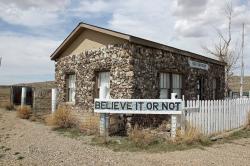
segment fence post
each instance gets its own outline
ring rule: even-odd
[[[52,88],[51,94],[52,92],[51,105],[51,110],[53,114],[56,110],[57,100],[56,102],[57,96],[57,89],[56,88]]]
[[[185,134],[186,122],[186,110],[184,109],[185,105],[185,98],[183,94],[182,97],[182,105],[183,103],[181,110],[182,111],[181,118],[181,133],[184,134]]]
[[[26,98],[27,88],[26,87],[22,87],[21,98],[21,107],[23,107],[26,103]]]
[[[100,116],[100,136],[104,136],[106,140],[107,135],[108,137],[109,120],[109,115],[104,113],[101,113]],[[107,98],[108,90],[107,86],[105,85],[104,85],[100,87],[100,99],[104,99]]]
[[[176,136],[176,132],[177,122],[177,115],[171,115],[171,136],[173,140]],[[171,99],[176,99],[176,95],[178,94],[174,93],[171,93]]]

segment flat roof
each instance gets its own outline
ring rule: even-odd
[[[51,55],[51,60],[54,60],[59,57],[62,52],[67,48],[67,46],[71,44],[74,40],[82,31],[84,29],[88,29],[99,32],[116,37],[126,40],[129,42],[142,45],[171,52],[175,53],[200,60],[209,62],[221,65],[226,65],[226,63],[221,61],[216,60],[205,56],[176,48],[152,41],[127,34],[119,32],[104,28],[89,24],[81,22],[76,26],[76,27],[67,37],[61,44]]]

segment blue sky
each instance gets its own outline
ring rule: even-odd
[[[213,44],[219,40],[215,29],[219,29],[224,33],[227,23],[226,16],[224,12],[226,1],[210,0],[177,0],[173,1],[163,0],[126,0],[52,0],[0,0],[0,49],[2,60],[2,65],[0,68],[0,84],[11,84],[25,82],[45,81],[54,79],[54,62],[50,60],[49,56],[59,45],[75,27],[80,22],[84,22],[130,34],[159,42],[168,45],[209,56],[202,48],[202,46],[207,46],[212,49]],[[233,18],[232,22],[233,42],[233,46],[239,45],[240,41],[241,26],[242,22],[246,22],[246,43],[245,54],[246,74],[250,76],[250,34],[250,0],[233,0]],[[236,69],[235,74],[240,73]]]

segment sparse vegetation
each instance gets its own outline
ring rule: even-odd
[[[22,119],[29,119],[32,113],[31,107],[29,106],[19,106],[17,109],[17,116]]]
[[[145,129],[141,128],[136,125],[135,126],[129,133],[128,138],[128,139],[133,142],[136,146],[141,147],[150,146],[148,145],[154,144],[160,141],[160,138],[154,133],[152,133],[150,129]]]
[[[78,122],[76,125],[77,129],[78,128],[81,133],[83,133],[87,135],[92,135],[97,134],[99,130],[99,126],[96,122],[96,117],[92,116],[89,116],[86,120],[85,118],[85,123]]]
[[[61,128],[68,128],[75,127],[77,125],[77,121],[74,117],[71,111],[66,106],[62,106],[60,107],[52,114],[48,116],[45,120],[46,124],[48,125],[55,126]]]
[[[13,104],[9,103],[6,103],[4,106],[5,109],[9,111],[14,110],[15,109]]]
[[[79,129],[75,128],[54,128],[53,130],[58,132],[60,134],[64,136],[77,139],[82,136],[83,136],[83,132],[82,134]]]
[[[223,141],[227,141],[243,138],[250,138],[250,128],[246,128],[248,127],[244,128],[243,130],[239,130],[235,132],[234,132],[227,137],[223,138],[222,142]]]
[[[250,129],[250,112],[249,110],[248,115],[246,127],[248,129]]]
[[[185,132],[186,133],[182,133],[179,129],[177,132],[177,135],[175,141],[174,139],[174,143],[180,144],[184,144],[191,145],[196,144],[207,145],[211,144],[211,142],[208,137],[204,136],[198,129],[194,128],[189,125],[188,126]]]
[[[187,129],[184,135],[179,131],[177,132],[177,136],[175,140],[173,140],[165,134],[160,134],[162,130],[161,131],[162,125],[158,128],[141,128],[135,125],[135,127],[129,132],[128,137],[109,137],[108,140],[104,140],[104,138],[100,137],[96,137],[92,139],[93,144],[104,146],[112,149],[115,151],[140,151],[155,152],[168,151],[185,150],[193,148],[201,148],[201,149],[205,146],[211,145],[211,142],[208,137],[203,136],[198,130],[191,127]],[[166,131],[162,132],[166,134]],[[163,125],[166,126],[166,124]]]
[[[36,122],[36,118],[33,114],[29,119],[29,120],[34,122],[35,120]]]

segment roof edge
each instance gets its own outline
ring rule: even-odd
[[[51,60],[55,60],[60,54],[64,46],[67,45],[68,42],[70,42],[70,39],[76,35],[77,35],[77,32],[79,32],[81,28],[85,28],[113,36],[124,39],[132,43],[134,43],[163,50],[168,51],[175,53],[179,53],[182,55],[194,58],[200,60],[209,61],[209,62],[225,66],[226,64],[227,63],[208,57],[195,53],[180,49],[166,45],[152,41],[134,36],[127,34],[119,32],[104,28],[89,24],[82,22],[80,22],[76,27],[50,56]]]
[[[199,60],[208,61],[211,63],[213,63],[225,66],[226,64],[226,63],[212,58],[195,53],[184,50],[169,46],[159,43],[144,39],[133,36],[131,36],[130,41],[130,42],[146,46],[167,51],[174,53],[180,53],[182,55],[189,57],[194,58]]]

